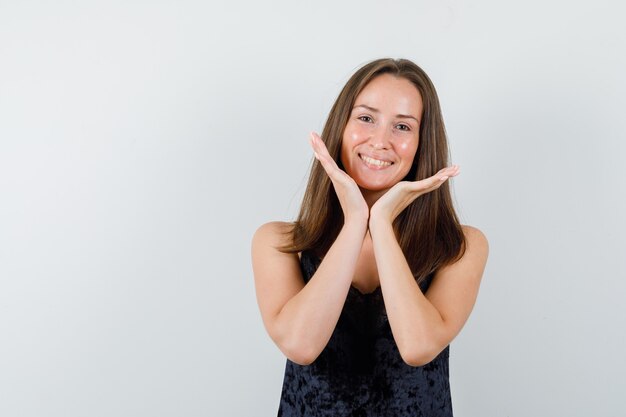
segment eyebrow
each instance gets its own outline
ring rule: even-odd
[[[379,113],[379,110],[377,109],[364,104],[360,104],[353,107],[353,110],[357,108],[357,107],[361,107],[369,110],[376,113]],[[409,118],[413,119],[418,122],[419,125],[420,121],[415,117],[411,115],[397,114],[396,117],[405,118]]]

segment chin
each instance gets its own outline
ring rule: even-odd
[[[380,183],[374,183],[366,181],[360,181],[355,181],[360,188],[364,190],[375,192],[386,191],[395,185],[399,181],[388,183],[390,182]]]
[[[409,173],[410,169],[401,169],[406,167],[400,167],[383,170],[375,170],[349,169],[354,167],[350,167],[346,172],[352,177],[361,189],[367,190],[375,192],[386,191],[404,179]]]

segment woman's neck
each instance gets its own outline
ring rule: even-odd
[[[375,202],[383,195],[388,191],[387,189],[374,191],[365,189],[360,187],[359,187],[364,198],[369,208],[371,209]]]

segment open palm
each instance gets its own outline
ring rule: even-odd
[[[421,195],[432,191],[438,188],[450,177],[458,175],[460,169],[458,165],[452,165],[441,170],[431,177],[416,181],[401,181],[388,190],[384,195],[380,197],[372,207],[370,211],[370,218],[374,217],[383,219],[391,222],[412,202]]]
[[[332,156],[329,153],[322,139],[312,131],[310,138],[310,142],[316,157],[329,177],[333,185],[343,211],[346,221],[351,219],[368,221],[369,213],[369,208],[358,186],[352,177],[349,176],[346,172],[339,168]]]

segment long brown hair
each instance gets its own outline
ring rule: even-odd
[[[343,169],[340,156],[342,137],[357,96],[369,82],[381,74],[388,73],[411,81],[420,92],[423,102],[423,116],[419,128],[419,144],[410,170],[404,180],[415,181],[430,177],[448,165],[449,157],[447,138],[437,93],[430,79],[422,69],[410,60],[385,58],[369,62],[354,73],[341,91],[328,116],[321,137],[339,167]],[[413,274],[419,283],[438,268],[459,259],[465,251],[465,238],[453,206],[448,181],[445,181],[438,189],[422,195],[415,200],[394,220],[393,227],[401,247]],[[343,212],[331,181],[319,161],[314,160],[298,217],[288,232],[290,244],[279,249],[284,252],[292,253],[308,250],[320,257],[324,256],[337,237],[344,222]]]

